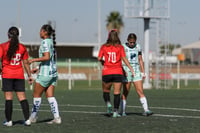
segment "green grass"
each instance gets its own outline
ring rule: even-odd
[[[0,133],[12,133],[16,132],[23,133],[93,133],[161,133],[200,133],[200,127],[199,125],[200,121],[200,89],[198,89],[198,82],[194,88],[182,88],[178,90],[176,89],[158,90],[154,89],[148,90],[143,90],[146,96],[149,104],[150,109],[155,113],[153,116],[146,117],[142,116],[143,110],[141,107],[138,96],[133,88],[131,89],[130,94],[127,101],[127,109],[128,117],[114,118],[105,116],[106,108],[102,97],[101,82],[99,81],[93,81],[91,87],[88,86],[88,81],[75,81],[75,85],[72,90],[68,90],[68,85],[67,81],[59,81],[57,87],[55,91],[55,96],[58,102],[61,116],[63,121],[61,125],[49,125],[45,123],[48,120],[52,119],[52,117],[48,103],[45,97],[43,97],[42,105],[40,109],[38,123],[34,124],[33,123],[30,127],[26,127],[20,124],[21,120],[23,120],[23,116],[21,110],[21,108],[15,96],[14,100],[13,121],[17,123],[12,127],[6,127],[0,126]],[[0,101],[2,101],[0,105],[0,121],[4,121],[4,102],[3,95],[4,94],[0,93]],[[27,89],[26,94],[28,98],[31,109],[32,103],[32,91]],[[111,93],[111,99],[113,103],[113,93]]]

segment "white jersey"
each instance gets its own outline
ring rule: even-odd
[[[54,50],[53,43],[52,39],[48,38],[46,39],[44,39],[41,43],[41,45],[39,49],[39,57],[42,57],[43,55],[43,53],[48,52],[50,53],[50,59],[47,61],[41,62],[40,65],[39,71],[39,75],[53,77],[57,77],[57,70],[56,61],[54,57],[55,56],[54,53],[55,55]]]
[[[133,48],[128,47],[128,45],[126,44],[122,44],[125,50],[126,56],[129,62],[132,67],[136,67],[139,66],[139,58],[138,60],[139,52],[143,51],[142,50],[140,44],[137,44],[137,42]],[[124,62],[123,65],[125,65]]]

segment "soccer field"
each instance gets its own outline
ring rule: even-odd
[[[22,123],[23,118],[20,105],[15,97],[14,101],[13,120],[15,124],[13,127],[8,127],[0,126],[0,133],[12,133],[16,132],[21,133],[162,133],[184,133],[182,132],[191,133],[200,133],[200,128],[199,124],[200,122],[200,89],[182,89],[178,90],[174,89],[162,90],[157,90],[153,89],[149,90],[143,90],[146,96],[149,104],[150,109],[154,112],[154,115],[148,117],[142,116],[143,110],[141,107],[138,96],[133,88],[131,89],[130,94],[127,101],[127,110],[128,116],[119,118],[114,118],[106,116],[106,108],[102,97],[101,82],[94,83],[92,87],[88,87],[87,81],[76,81],[75,86],[72,90],[67,90],[67,81],[59,81],[55,92],[55,96],[59,104],[60,114],[62,118],[62,125],[49,125],[45,122],[53,118],[50,111],[50,108],[45,97],[43,99],[38,118],[38,122],[28,127],[23,126]],[[0,98],[0,121],[3,122],[4,118],[4,101],[3,94],[1,91]],[[28,89],[26,93],[30,104],[30,109],[32,106],[32,91]],[[111,93],[111,99],[113,103],[113,93]]]

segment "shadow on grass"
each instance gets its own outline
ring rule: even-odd
[[[49,122],[54,119],[49,118],[47,119],[37,121],[37,123],[44,123]]]
[[[137,113],[131,112],[127,112],[126,115],[128,116],[135,115],[140,116],[144,116],[143,113]],[[104,116],[107,117],[112,117],[113,114],[112,113],[110,114],[105,113],[103,114],[99,114]],[[121,114],[120,113],[120,115],[121,115]]]

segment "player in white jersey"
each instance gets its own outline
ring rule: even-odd
[[[121,104],[121,110],[122,116],[126,116],[125,107],[126,109],[126,101],[131,85],[131,83],[133,83],[138,94],[140,98],[140,101],[144,110],[144,111],[143,115],[148,116],[153,114],[153,112],[148,109],[147,99],[146,98],[143,92],[143,84],[142,80],[145,78],[143,61],[142,56],[142,52],[140,44],[136,43],[137,37],[134,33],[130,33],[128,36],[127,40],[128,42],[124,44],[123,45],[125,50],[126,56],[134,71],[134,77],[132,76],[130,71],[127,67],[126,65],[123,65],[124,72],[123,87],[123,92]]]
[[[51,108],[52,113],[54,117],[55,118],[51,121],[47,123],[51,124],[53,123],[60,124],[61,122],[61,118],[59,114],[58,106],[57,101],[54,96],[54,90],[56,83],[57,79],[57,75],[56,58],[56,54],[55,49],[54,47],[56,43],[55,40],[55,30],[50,26],[52,25],[43,25],[40,31],[40,37],[43,39],[41,45],[39,49],[39,58],[35,58],[30,60],[29,61],[30,64],[34,62],[40,62],[39,68],[36,68],[32,69],[32,72],[35,73],[38,71],[39,71],[36,81],[34,89],[33,97],[33,106],[31,115],[29,119],[32,123],[36,122],[37,116],[41,103],[41,97],[43,92],[45,91],[46,98],[47,98]],[[54,38],[52,39],[51,40],[51,35]]]

